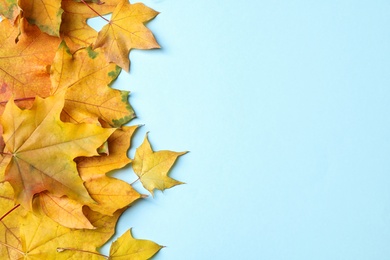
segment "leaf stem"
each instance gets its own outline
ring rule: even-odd
[[[17,248],[7,244],[0,241],[0,244],[4,246],[14,250],[18,252],[23,255],[26,255],[25,252],[24,252],[21,250]]]
[[[83,3],[96,14],[103,19],[109,23],[110,23],[110,21],[104,17],[91,7],[85,0],[81,0],[82,4]],[[101,1],[100,4],[102,4]]]
[[[0,219],[1,222],[7,215],[8,215],[20,206],[20,204],[18,204],[16,205],[2,216]]]
[[[139,176],[137,179],[133,181],[130,185],[132,185],[138,181],[140,180]]]
[[[58,247],[57,250],[57,252],[62,252],[68,250],[74,251],[78,251],[80,252],[93,254],[101,256],[107,259],[109,259],[109,256],[105,255],[95,252],[85,250],[74,248],[69,248],[63,247],[65,248]]]

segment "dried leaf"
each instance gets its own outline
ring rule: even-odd
[[[97,155],[96,149],[110,136],[114,129],[106,129],[90,124],[84,124],[76,125],[60,121],[59,116],[64,104],[64,94],[59,94],[45,99],[37,98],[31,110],[20,110],[12,100],[9,101],[3,114],[0,118],[0,122],[4,129],[3,137],[6,145],[4,152],[11,158],[5,174],[5,179],[10,182],[15,191],[15,199],[26,208],[31,209],[33,196],[43,191],[48,191],[58,196],[66,195],[71,198],[77,199],[82,202],[93,202],[79,177],[73,158],[80,156],[90,156]]]
[[[144,260],[149,259],[159,251],[164,246],[161,246],[152,241],[148,240],[134,239],[131,233],[131,229],[126,232],[114,242],[112,244],[110,250],[110,259],[115,260],[123,260],[127,259],[138,260]]]
[[[23,208],[20,207],[15,210],[11,212],[9,216],[3,219],[0,224],[0,259],[19,259],[20,253],[16,250],[21,250],[22,246],[21,241],[19,235],[19,230],[20,222],[23,218],[26,213]],[[12,187],[9,183],[0,183],[0,217],[8,213],[8,211],[14,207],[14,195]]]
[[[99,33],[87,24],[87,20],[94,17],[99,16],[90,9],[92,8],[101,15],[105,15],[110,13],[114,10],[117,5],[121,0],[103,0],[104,4],[97,4],[91,3],[90,6],[91,8],[82,3],[71,0],[62,0],[62,7],[64,10],[62,21],[61,29],[60,29],[62,38],[64,39],[69,47],[73,52],[80,48],[89,46],[94,43]]]
[[[82,229],[70,229],[62,226],[53,221],[49,218],[44,216],[38,217],[30,213],[24,218],[20,230],[20,234],[22,242],[22,250],[26,257],[25,259],[78,259],[79,260],[102,259],[106,258],[96,256],[92,253],[98,253],[97,248],[101,246],[114,234],[115,223],[123,211],[118,211],[112,216],[105,216],[92,211],[87,211],[87,216],[90,222],[97,228],[92,230]]]
[[[17,0],[0,0],[0,15],[2,15],[6,18],[10,20],[11,20],[12,23],[15,20],[19,13],[19,8],[17,4]]]
[[[61,116],[64,121],[76,123],[86,122],[91,123],[97,123],[102,120],[114,127],[119,127],[134,118],[134,113],[128,101],[128,92],[116,90],[109,87],[112,81],[116,79],[121,70],[114,63],[107,63],[103,55],[96,51],[94,51],[90,48],[82,49],[72,55],[65,43],[62,43],[57,53],[51,68],[52,92],[53,93],[67,89],[65,106]]]
[[[53,36],[59,36],[59,32],[63,10],[61,7],[61,0],[41,0],[37,1],[25,0],[18,0],[19,7],[23,10],[23,15],[28,21],[31,24],[37,25],[41,31]]]
[[[90,195],[99,204],[93,204],[87,205],[93,210],[108,215],[112,215],[116,210],[121,209],[129,205],[141,197],[141,195],[137,192],[126,182],[106,176],[106,173],[118,169],[122,168],[131,162],[127,155],[127,152],[130,146],[130,140],[137,126],[133,126],[131,127],[124,127],[115,131],[108,140],[109,150],[110,152],[108,156],[85,157],[76,159],[77,165],[81,178],[85,181],[85,185]]]
[[[151,49],[160,47],[156,41],[151,31],[143,25],[144,23],[152,19],[159,13],[141,3],[131,4],[126,0],[123,0],[115,9],[112,15],[110,22],[102,28],[94,45],[94,49],[101,47],[104,51],[108,61],[116,63],[125,70],[129,71],[130,62],[128,57],[130,49]]]
[[[63,226],[70,228],[79,229],[93,229],[94,227],[86,217],[83,212],[83,204],[77,201],[70,199],[66,196],[58,197],[48,192],[41,192],[37,198],[36,205],[40,208],[34,211],[42,211],[46,215],[56,222]]]
[[[144,188],[153,194],[153,190],[156,189],[163,191],[164,190],[183,183],[169,177],[168,173],[178,157],[186,153],[187,152],[180,152],[166,151],[168,150],[154,152],[151,147],[146,135],[144,141],[139,148],[137,148],[134,160],[132,164],[133,169],[139,178]]]
[[[23,101],[21,100],[17,102],[20,107],[30,107],[35,96],[46,97],[50,95],[50,75],[47,67],[52,63],[54,56],[60,42],[60,40],[41,32],[36,26],[30,25],[22,19],[20,27],[22,33],[17,44],[15,44],[15,39],[19,36],[19,31],[18,27],[14,27],[8,20],[1,21],[0,26],[0,116],[4,109],[4,105],[12,95],[15,100],[24,99],[28,99]]]

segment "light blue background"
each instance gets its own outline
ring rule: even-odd
[[[134,237],[149,239],[166,246],[154,259],[159,260],[237,259],[356,260],[390,260],[390,160],[389,119],[390,103],[390,1],[333,0],[323,1],[265,1],[261,0],[233,1],[212,1],[144,0],[145,4],[162,13],[148,25],[163,49],[150,51],[132,51],[130,55],[132,62],[130,74],[122,73],[115,87],[132,91],[130,100],[139,117],[130,124],[143,124],[133,143],[138,146],[147,130],[154,150],[191,151],[178,161],[170,176],[188,183],[166,191],[137,204],[123,215],[118,226],[118,236],[132,226]],[[114,175],[131,182],[135,179],[128,169]]]

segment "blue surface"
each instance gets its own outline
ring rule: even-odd
[[[187,183],[145,200],[127,211],[119,223],[117,236],[132,226],[134,236],[155,241],[166,246],[154,259],[158,260],[175,259],[196,260],[200,259],[347,260],[390,260],[390,139],[389,101],[390,97],[390,1],[261,1],[206,1],[151,0],[142,2],[162,13],[148,25],[162,46],[161,50],[131,52],[131,74],[123,72],[115,87],[132,91],[130,100],[139,116],[131,124],[146,124],[137,134],[134,144],[139,145],[147,130],[154,150],[190,150],[189,154],[182,157],[170,175]],[[135,178],[126,169],[115,175],[132,182]]]

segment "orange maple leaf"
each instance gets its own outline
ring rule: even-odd
[[[21,18],[20,25],[21,35],[17,44],[15,44],[15,40],[18,36],[20,32],[17,26],[14,26],[6,19],[0,22],[0,114],[2,114],[5,104],[12,95],[15,100],[24,99],[30,100],[18,101],[18,105],[24,107],[30,107],[35,96],[46,97],[50,94],[50,75],[48,69],[54,58],[57,49],[60,43],[60,39],[53,37],[41,32],[36,26],[30,25]]]
[[[15,192],[15,199],[27,209],[32,210],[32,199],[34,195],[43,191],[48,191],[57,196],[67,195],[69,197],[85,203],[94,203],[85,188],[81,179],[78,174],[74,158],[80,156],[92,156],[97,155],[96,149],[110,136],[115,129],[102,128],[91,124],[83,124],[77,125],[60,121],[60,114],[64,104],[64,93],[44,99],[37,97],[30,110],[22,110],[16,106],[13,100],[9,101],[3,114],[0,118],[0,123],[3,127],[5,144],[3,155],[6,159],[4,163],[8,163],[4,173],[6,181],[10,182]]]
[[[114,10],[109,24],[105,25],[99,33],[93,48],[98,48],[100,47],[104,50],[107,60],[115,63],[127,71],[129,71],[130,62],[129,57],[129,51],[134,48],[139,49],[151,49],[160,47],[156,41],[152,33],[148,28],[144,26],[144,23],[152,19],[158,15],[159,13],[141,3],[131,4],[126,0],[123,0]]]

